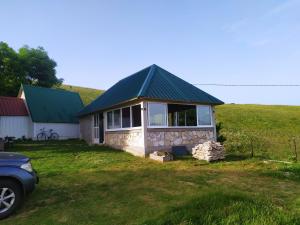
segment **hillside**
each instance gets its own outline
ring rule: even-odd
[[[227,140],[225,143],[228,151],[249,153],[252,147],[255,151],[255,155],[263,156],[276,159],[287,160],[291,158],[293,147],[291,140],[294,136],[298,138],[299,145],[300,147],[300,106],[282,106],[260,105],[249,105],[228,104],[216,107],[216,112],[217,122],[221,122],[223,126],[221,132]],[[94,89],[68,85],[63,85],[63,89],[79,92],[85,106],[101,94],[103,90]]]
[[[64,84],[60,88],[70,91],[78,92],[80,95],[85,106],[86,105],[88,104],[95,99],[101,94],[105,91],[96,89],[88,88],[87,88],[76,86]]]
[[[297,141],[300,145],[300,106],[283,106],[261,105],[237,105],[232,104],[228,105],[224,105],[216,107],[216,116],[218,122],[222,122],[223,128],[220,132],[228,139],[225,143],[228,150],[233,151],[245,152],[249,153],[252,147],[261,155],[271,158],[285,160],[291,159],[294,146],[292,140],[295,136]],[[299,146],[297,151],[300,151]]]

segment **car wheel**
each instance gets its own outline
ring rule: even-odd
[[[1,179],[0,177],[0,219],[6,218],[7,217],[11,214],[21,205],[22,199],[22,191],[20,185],[14,181],[9,179]]]

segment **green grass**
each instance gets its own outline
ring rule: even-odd
[[[2,225],[35,224],[43,225],[48,224],[115,224],[164,224],[168,225],[175,224],[252,224],[300,224],[300,195],[299,164],[286,164],[271,162],[265,163],[257,159],[250,159],[238,158],[233,155],[227,157],[226,161],[208,164],[204,162],[195,160],[190,157],[164,164],[159,163],[146,159],[135,157],[123,152],[100,146],[87,146],[83,141],[62,141],[58,142],[33,143],[29,142],[16,144],[12,150],[24,153],[32,158],[32,162],[40,177],[40,183],[35,191],[27,200],[24,205],[15,215],[1,222]]]
[[[76,86],[64,84],[65,85],[63,85],[59,87],[65,90],[77,92],[79,93],[82,100],[85,106],[91,102],[95,99],[101,94],[105,91],[101,90],[100,90],[89,88],[87,88]]]
[[[253,138],[254,147],[258,155],[262,155],[268,158],[283,160],[289,160],[293,154],[292,153],[293,151],[290,138],[296,137],[298,144],[299,159],[300,157],[300,106],[278,106],[256,105],[224,105],[216,107],[217,122],[222,122],[224,128],[221,133],[227,138],[226,144],[229,150],[237,150],[238,146],[242,150],[250,152],[250,147],[249,138]]]

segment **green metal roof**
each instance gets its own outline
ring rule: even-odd
[[[121,80],[84,108],[79,114],[81,116],[97,111],[99,111],[107,109],[124,102],[136,99],[153,99],[165,101],[174,101],[190,103],[209,104],[214,105],[223,104],[222,101],[199,89],[193,85],[187,82],[154,64],[136,73]]]
[[[77,115],[83,108],[83,104],[81,99],[78,93],[57,89],[37,87],[36,86],[22,85],[21,88],[24,92],[27,105],[33,122],[54,123],[78,123]]]

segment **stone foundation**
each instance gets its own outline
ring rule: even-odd
[[[118,149],[126,151],[131,153],[131,154],[144,157],[145,156],[144,145],[144,141],[142,131],[142,129],[132,129],[134,130],[114,131],[106,131],[105,134],[105,145],[107,145],[115,149]]]
[[[215,139],[214,130],[213,128],[156,128],[148,128],[146,138],[146,154],[156,151],[171,151],[173,146],[186,146],[187,150],[191,152],[193,147],[199,143],[203,143],[207,141]]]

